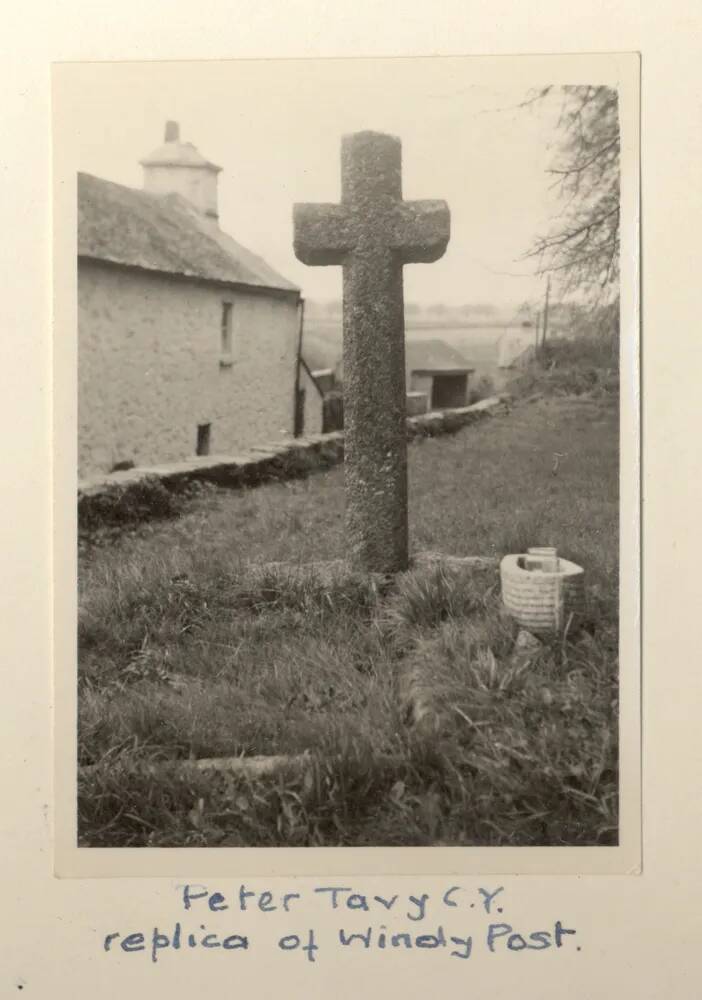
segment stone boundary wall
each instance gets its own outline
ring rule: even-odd
[[[179,512],[169,503],[174,495],[192,492],[200,482],[228,488],[252,487],[268,481],[297,478],[342,463],[344,452],[344,431],[337,431],[262,445],[241,454],[194,457],[185,461],[132,469],[82,481],[78,485],[78,530],[91,530],[103,524],[117,524],[155,517],[173,516]],[[408,439],[455,433],[464,427],[493,415],[505,407],[507,398],[494,396],[467,407],[420,414],[407,419]]]

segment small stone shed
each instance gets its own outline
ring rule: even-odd
[[[465,406],[468,402],[468,389],[469,379],[474,370],[458,351],[440,339],[406,340],[406,374],[408,391],[414,393],[421,392],[427,395],[428,405],[431,410],[439,410]]]

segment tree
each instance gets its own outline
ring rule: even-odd
[[[562,211],[548,234],[537,237],[527,256],[538,258],[539,273],[554,272],[560,277],[564,293],[579,288],[585,298],[600,304],[613,301],[618,294],[620,234],[620,138],[617,91],[606,86],[567,86],[559,89],[562,96],[562,105],[557,127],[560,136],[550,170],[563,203]],[[555,87],[547,87],[531,97],[528,104],[557,94]]]

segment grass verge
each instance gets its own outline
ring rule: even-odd
[[[418,567],[387,588],[343,571],[324,581],[310,569],[289,573],[250,564],[276,559],[302,563],[341,555],[342,470],[333,470],[304,481],[263,485],[249,492],[203,495],[177,522],[150,522],[111,545],[93,546],[81,556],[79,627],[79,760],[79,842],[99,846],[511,844],[612,844],[617,830],[617,409],[609,404],[545,400],[447,438],[418,440],[410,446],[411,515],[414,546],[459,554],[500,554],[546,543],[587,567],[589,616],[579,633],[558,637],[524,657],[513,657],[514,627],[501,613],[497,572],[490,568]],[[312,766],[259,778],[178,770],[174,762],[189,758],[307,752]],[[165,760],[166,776],[155,782],[150,766]],[[553,473],[553,454],[564,456]]]

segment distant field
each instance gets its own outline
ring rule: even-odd
[[[617,837],[618,463],[617,402],[582,399],[543,399],[445,438],[419,440],[409,446],[411,549],[497,556],[535,544],[553,545],[587,570],[589,610],[584,629],[544,644],[526,666],[511,659],[515,628],[500,611],[498,577],[493,569],[458,574],[413,570],[384,592],[353,576],[323,587],[310,578],[294,582],[248,563],[328,559],[342,555],[343,471],[340,467],[302,481],[264,485],[249,491],[213,493],[176,521],[147,524],[111,545],[85,549],[81,555],[79,609],[79,759],[86,766],[79,783],[80,843],[105,846],[511,844],[612,844]],[[304,749],[314,756],[311,771],[260,780],[202,775],[154,778],[147,769],[155,761],[237,755],[298,753]],[[433,706],[427,732],[408,711],[406,692],[419,677]],[[564,456],[554,476],[554,453]]]

